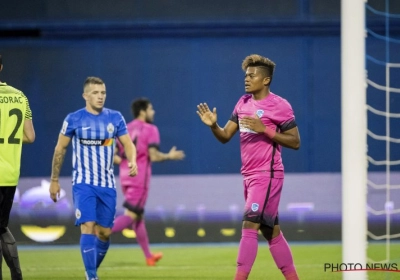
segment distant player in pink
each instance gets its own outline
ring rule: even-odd
[[[231,118],[223,128],[218,125],[216,107],[211,111],[206,103],[199,104],[197,113],[205,124],[210,127],[215,137],[222,143],[226,143],[240,130],[240,142],[242,166],[241,170],[244,180],[244,193],[245,203],[241,239],[239,247],[235,280],[248,279],[251,270],[257,254],[258,246],[258,230],[260,230],[268,242],[271,254],[277,266],[282,272],[286,279],[295,280],[299,279],[294,264],[290,248],[280,229],[278,217],[278,209],[284,178],[284,169],[281,156],[281,146],[297,150],[300,146],[300,138],[293,111],[290,104],[286,100],[270,91],[270,86],[276,64],[269,59],[258,55],[254,54],[245,58],[242,64],[242,68],[245,72],[245,86],[246,94],[239,99],[233,111]]]
[[[151,253],[149,247],[149,241],[144,219],[144,211],[149,191],[150,182],[150,178],[152,174],[151,163],[169,160],[179,160],[183,159],[185,155],[183,151],[178,150],[174,147],[167,153],[163,153],[159,151],[160,139],[158,128],[153,123],[155,112],[152,105],[148,99],[142,98],[135,100],[132,104],[132,112],[135,119],[127,124],[128,132],[137,150],[137,159],[138,173],[136,177],[129,177],[129,171],[128,162],[124,155],[124,149],[118,142],[118,155],[115,156],[115,163],[120,164],[120,173],[119,173],[122,189],[125,199],[124,203],[125,213],[115,219],[112,232],[119,232],[126,228],[130,227],[135,231],[137,241],[141,247],[145,256],[147,265],[154,266],[162,257],[162,253]]]

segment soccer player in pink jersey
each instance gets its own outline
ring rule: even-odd
[[[217,112],[215,108],[211,111],[206,103],[199,104],[197,113],[204,124],[210,127],[213,134],[221,143],[227,143],[238,130],[240,134],[240,144],[242,165],[241,170],[244,180],[244,193],[245,203],[241,237],[237,261],[235,280],[248,279],[251,270],[257,254],[258,246],[258,229],[268,242],[270,251],[277,266],[281,271],[286,279],[294,280],[299,279],[294,264],[290,248],[280,229],[278,217],[278,209],[284,178],[284,169],[281,156],[281,146],[297,150],[300,146],[300,138],[293,111],[288,101],[269,91],[275,67],[275,63],[269,59],[256,54],[245,57],[241,67],[245,73],[245,88],[246,94],[239,99],[227,124],[222,128],[217,123]]]
[[[116,218],[112,232],[119,232],[126,228],[130,227],[135,231],[137,241],[142,249],[146,259],[147,266],[154,266],[162,257],[162,253],[151,253],[149,246],[149,240],[144,219],[144,210],[148,195],[150,183],[150,179],[152,172],[151,163],[169,160],[182,160],[185,156],[184,152],[173,147],[168,153],[163,153],[159,151],[160,139],[158,128],[153,123],[155,111],[150,101],[144,98],[141,98],[134,101],[131,107],[134,118],[134,120],[127,124],[128,132],[137,149],[137,158],[138,174],[135,178],[128,176],[128,170],[127,161],[124,155],[124,151],[122,146],[118,144],[118,155],[115,156],[115,163],[120,163],[120,178],[122,190],[125,198],[123,205],[125,209],[124,214]]]

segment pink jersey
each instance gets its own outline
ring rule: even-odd
[[[296,127],[295,119],[293,111],[288,101],[277,95],[271,92],[267,97],[262,100],[254,100],[251,94],[246,94],[240,98],[234,109],[230,120],[236,122],[239,126],[241,155],[242,165],[241,172],[245,177],[262,174],[274,178],[283,178],[284,167],[282,163],[281,148],[282,147],[262,133],[258,133],[247,128],[241,127],[240,120],[245,116],[253,116],[257,115],[260,118],[264,125],[278,132],[282,132]]]
[[[155,125],[138,120],[134,120],[127,124],[128,133],[136,147],[137,151],[137,158],[138,174],[133,177],[129,176],[128,162],[125,156],[123,146],[118,141],[118,146],[119,154],[124,156],[120,166],[120,173],[119,173],[121,185],[126,186],[130,186],[148,188],[148,184],[151,176],[151,163],[149,155],[149,147],[155,147],[158,149],[160,142],[160,138],[158,129]]]

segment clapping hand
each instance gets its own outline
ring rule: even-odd
[[[201,104],[197,105],[198,111],[196,112],[199,116],[203,123],[210,127],[215,126],[217,121],[217,115],[216,108],[213,108],[213,111],[211,111],[206,103],[199,103]]]

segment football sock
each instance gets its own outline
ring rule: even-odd
[[[136,221],[133,225],[133,229],[136,233],[136,237],[137,241],[141,248],[144,254],[146,259],[152,257],[152,255],[149,248],[149,240],[147,232],[145,225],[145,223],[143,219]]]
[[[11,274],[11,278],[14,280],[22,279],[22,272],[20,266],[17,247],[16,242],[13,236],[9,230],[8,227],[4,227],[0,228],[0,238],[2,250],[2,257],[0,254],[0,258],[4,257],[5,261],[7,264],[10,270]]]
[[[123,230],[126,228],[129,228],[133,222],[133,219],[129,216],[125,215],[121,215],[117,217],[114,222],[114,227],[113,225],[112,231],[113,233],[122,231]]]
[[[271,254],[277,266],[281,271],[287,280],[297,280],[299,279],[295,268],[293,259],[291,251],[289,246],[281,231],[278,236],[268,241]]]
[[[103,241],[96,237],[96,252],[97,256],[96,261],[96,269],[99,267],[103,260],[108,250],[110,244],[110,240],[106,241]]]
[[[96,236],[92,234],[81,234],[80,243],[81,252],[83,261],[87,275],[89,279],[93,278],[97,278],[96,269]]]
[[[258,231],[254,229],[242,229],[242,234],[239,246],[239,250],[237,260],[237,268],[235,278],[237,280],[247,279],[256,258],[257,253],[258,249]]]

